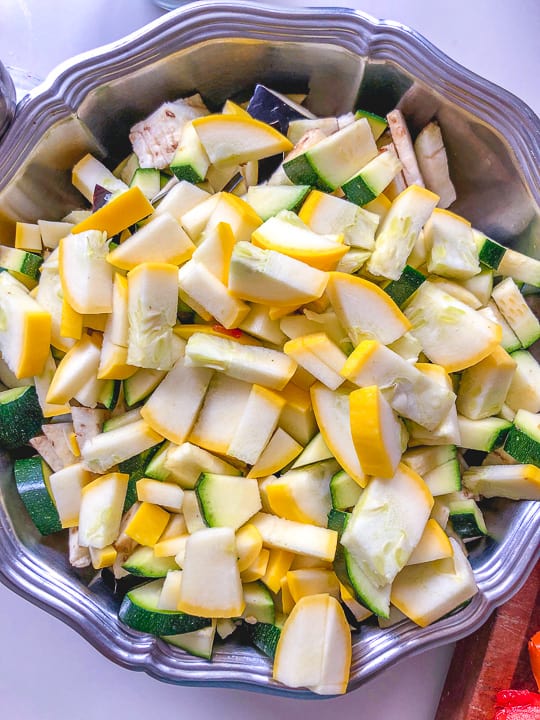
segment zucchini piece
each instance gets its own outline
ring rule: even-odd
[[[402,307],[407,301],[416,291],[425,280],[427,276],[407,264],[400,275],[399,279],[390,281],[383,289],[399,307]]]
[[[342,543],[338,541],[333,568],[339,580],[352,594],[359,602],[379,617],[388,618],[390,609],[390,584],[377,587],[365,574],[354,559],[349,551]],[[345,530],[351,518],[351,513],[332,509],[328,515],[328,528],[336,531],[340,538]]]
[[[188,122],[184,127],[180,143],[170,164],[170,169],[180,181],[184,180],[196,184],[204,181],[208,172],[210,161],[206,152],[192,123]]]
[[[502,418],[494,417],[485,418],[477,420],[472,420],[462,415],[458,415],[458,423],[461,440],[460,444],[463,448],[488,452],[498,447],[502,446],[512,426],[512,423]]]
[[[102,431],[105,432],[127,425],[141,418],[139,407],[122,414],[114,416],[106,420],[103,425]]]
[[[438,202],[439,197],[424,188],[412,184],[397,196],[393,202],[388,212],[380,224],[376,238],[375,248],[367,268],[372,274],[395,280],[399,278],[421,230],[431,215]]]
[[[165,377],[167,371],[163,371],[148,369],[142,369],[123,381],[124,398],[129,408],[147,398]]]
[[[0,269],[6,270],[27,287],[31,289],[37,285],[40,275],[40,270],[43,260],[42,256],[34,253],[19,249],[0,245]]]
[[[342,543],[362,572],[378,589],[391,583],[406,564],[408,559],[421,537],[433,505],[433,498],[426,484],[421,477],[402,463],[390,479],[372,478],[361,496],[343,533]]]
[[[479,231],[474,229],[475,241],[478,249],[480,261],[489,268],[498,271],[498,274],[512,278],[517,282],[522,282],[536,287],[540,286],[540,261],[508,248],[489,238]]]
[[[540,500],[540,470],[537,466],[530,464],[506,465],[506,464],[487,466],[471,467],[464,473],[463,480],[465,487],[471,492],[487,498],[496,497],[502,497],[517,500]]]
[[[454,531],[464,540],[476,538],[488,535],[486,524],[481,510],[474,499],[462,499],[449,502],[449,518],[452,524]]]
[[[360,496],[362,489],[344,470],[340,470],[333,475],[330,481],[330,492],[333,508],[337,510],[344,510],[355,506]]]
[[[120,472],[129,475],[129,478],[123,512],[127,512],[137,500],[136,482],[143,477],[153,477],[147,474],[148,465],[151,463],[156,454],[162,451],[164,443],[160,445],[156,445],[119,463],[118,466]],[[111,431],[115,428],[105,428],[106,422],[103,427],[103,432]]]
[[[137,167],[130,181],[130,187],[139,187],[145,197],[150,201],[157,195],[160,190],[161,180],[161,175],[159,170],[154,168],[143,168]]]
[[[495,287],[492,293],[492,297],[501,313],[516,335],[524,348],[527,348],[540,338],[540,323],[526,302],[513,279],[508,277],[506,278]]]
[[[477,249],[470,223],[462,217],[443,209],[435,208],[425,225],[424,230],[426,246],[430,249],[427,265],[428,272],[447,278],[462,279],[467,279],[479,273],[480,268]]]
[[[492,353],[479,363],[464,370],[461,376],[457,397],[456,406],[459,413],[473,420],[477,420],[495,415],[500,413],[512,381],[517,362],[501,347],[497,346]]]
[[[217,624],[216,620],[212,620],[210,625],[191,632],[161,637],[166,642],[182,649],[190,654],[207,660],[211,660]]]
[[[121,386],[121,380],[103,380],[97,382],[101,384],[98,390],[97,402],[109,410],[113,410],[116,406],[119,398]]]
[[[13,469],[17,490],[35,526],[42,535],[48,535],[62,530],[62,524],[51,493],[49,481],[51,470],[39,456],[16,460]]]
[[[319,433],[311,439],[290,468],[294,469],[298,468],[332,458],[333,457],[325,442],[321,433]]]
[[[103,473],[114,465],[122,462],[148,449],[160,444],[163,440],[162,436],[157,434],[143,419],[105,433],[101,433],[88,440],[81,449],[83,465],[92,472]]]
[[[167,480],[177,482],[183,489],[193,489],[201,473],[206,472],[237,476],[241,474],[239,470],[227,462],[196,445],[186,442],[179,446],[174,446],[168,443],[164,450],[155,457],[146,470],[146,476],[160,480]]]
[[[422,475],[424,481],[428,487],[431,493],[434,497],[461,490],[461,476],[459,463],[457,457],[434,468]]]
[[[122,602],[119,612],[119,619],[125,624],[133,629],[159,636],[164,636],[190,632],[206,627],[212,623],[209,619],[190,615],[179,611],[160,610],[158,605],[163,585],[163,579],[158,579],[137,587],[127,593]]]
[[[362,206],[370,202],[380,195],[389,184],[402,169],[402,164],[395,153],[390,150],[384,150],[369,162],[355,175],[349,179],[342,185],[342,189],[347,199],[357,205]]]
[[[509,353],[512,353],[522,348],[521,343],[509,324],[507,323],[494,301],[490,299],[486,306],[478,311],[489,319],[496,322],[501,326],[502,332],[501,346]]]
[[[519,463],[532,464],[540,466],[540,440],[539,415],[520,408],[515,415],[514,422],[508,433],[504,447],[505,452],[514,458]]]
[[[256,581],[243,584],[243,590],[245,606],[243,617],[248,624],[263,623],[273,625],[275,621],[275,608],[271,593],[261,581]]]
[[[365,118],[361,118],[330,136],[323,139],[304,152],[283,163],[283,169],[289,179],[295,184],[310,185],[324,191],[332,191],[339,187],[377,155],[377,148],[368,122]]]
[[[249,187],[245,198],[247,202],[255,211],[263,221],[278,214],[281,210],[286,210],[294,212],[298,212],[311,189],[309,185],[298,185],[290,186],[280,185],[276,186],[264,185],[258,185]]]
[[[354,115],[356,119],[365,118],[369,123],[375,142],[384,133],[388,126],[388,123],[386,119],[376,114],[363,109],[359,109],[355,111]]]
[[[9,449],[14,449],[19,447],[35,436],[40,433],[44,420],[35,387],[30,385],[5,390],[0,392],[0,446]]]
[[[239,528],[262,508],[257,480],[235,476],[202,472],[194,488],[206,523],[210,527],[229,527],[235,530]]]
[[[170,479],[171,474],[166,464],[169,450],[172,444],[168,441],[165,442],[154,448],[156,452],[151,455],[147,464],[141,477],[146,477],[161,481],[166,481]]]
[[[156,557],[152,547],[143,546],[139,546],[129,556],[122,565],[122,568],[133,575],[138,576],[152,578],[164,578],[170,570],[177,570],[179,569],[173,557]]]
[[[281,628],[274,624],[259,622],[252,625],[247,625],[248,636],[253,645],[270,658],[274,659],[278,642],[281,634]]]
[[[535,413],[540,412],[540,366],[534,357],[527,351],[524,350],[511,353],[511,356],[517,365],[505,400],[505,404],[515,411],[522,409]]]

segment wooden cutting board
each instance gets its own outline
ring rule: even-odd
[[[435,720],[492,720],[495,709],[495,696],[498,690],[510,688],[536,690],[536,686],[529,662],[527,644],[531,636],[540,629],[540,561],[522,588],[512,599],[496,610],[485,624],[475,633],[457,643],[439,705]]]

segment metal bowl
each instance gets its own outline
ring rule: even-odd
[[[247,95],[257,80],[286,92],[308,92],[307,105],[319,115],[342,113],[359,106],[382,114],[399,104],[414,132],[435,116],[441,125],[459,198],[453,208],[494,238],[538,256],[540,183],[540,123],[531,110],[514,96],[460,67],[412,30],[392,22],[379,22],[356,11],[341,9],[280,10],[238,2],[200,2],[168,15],[120,41],[80,56],[60,66],[18,106],[15,121],[0,146],[0,239],[10,239],[15,220],[57,219],[82,202],[70,182],[70,168],[86,151],[97,153],[112,165],[128,152],[128,128],[164,101],[200,91],[211,105],[219,106],[227,97]],[[271,662],[256,651],[231,641],[217,647],[212,663],[192,657],[156,638],[130,630],[117,620],[118,602],[97,573],[76,571],[67,565],[65,537],[42,538],[33,527],[14,487],[7,456],[0,456],[0,579],[14,590],[65,621],[105,655],[125,667],[142,670],[159,679],[175,683],[233,686],[279,693],[294,697],[314,697],[305,691],[284,688],[271,680]],[[368,623],[354,638],[350,691],[401,658],[463,637],[482,625],[494,608],[511,597],[519,588],[538,557],[539,504],[494,500],[486,503],[485,513],[491,537],[472,548],[471,559],[480,591],[468,606],[423,630],[406,621],[384,630]]]

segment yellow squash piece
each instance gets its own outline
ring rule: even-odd
[[[108,313],[112,311],[113,272],[112,268],[107,262],[108,244],[106,236],[103,232],[96,230],[88,230],[74,235],[69,235],[61,240],[59,244],[59,270],[64,296],[69,305],[77,312],[83,314],[93,314]]]
[[[79,516],[79,544],[84,547],[105,548],[117,539],[119,532],[129,475],[122,473],[111,473],[97,478],[84,486],[81,492],[81,502]]]
[[[420,340],[425,354],[431,362],[443,366],[447,372],[456,372],[475,365],[493,352],[502,339],[502,329],[499,324],[491,321],[468,306],[437,287],[434,283],[427,281],[420,286],[407,306],[405,313],[412,325],[413,334]]]
[[[111,567],[116,561],[118,553],[114,545],[109,545],[104,548],[99,548],[89,547],[90,556],[93,568],[97,570],[102,568]]]
[[[163,213],[153,218],[140,228],[127,239],[110,252],[107,258],[108,262],[118,268],[126,270],[130,270],[142,262],[161,262],[179,265],[190,259],[196,247],[175,218],[169,213]]]
[[[87,218],[73,227],[71,233],[76,234],[90,230],[98,230],[105,233],[110,238],[153,213],[153,207],[138,186],[135,186],[119,194],[98,210],[93,213]]]
[[[276,650],[273,669],[273,679],[290,687],[306,687],[318,694],[340,694],[345,692],[348,684],[352,653],[350,631],[344,612],[338,600],[327,594],[305,596],[295,605],[283,626]]]
[[[256,558],[241,574],[242,583],[253,582],[260,580],[266,573],[270,556],[270,551],[263,547],[259,554]]]
[[[257,529],[251,523],[247,523],[236,531],[236,545],[238,560],[238,568],[240,572],[247,570],[258,558],[262,549],[262,537]]]
[[[288,586],[295,603],[299,602],[301,598],[311,595],[324,594],[328,594],[339,600],[340,594],[339,581],[333,570],[329,570],[318,568],[307,568],[303,569],[291,570],[286,574]]]
[[[42,374],[49,352],[51,336],[51,315],[37,303],[28,293],[27,289],[7,272],[1,272],[0,277],[0,349],[3,359],[18,379]]]
[[[274,549],[270,551],[269,558],[265,574],[261,579],[264,584],[274,593],[279,592],[282,580],[286,575],[292,564],[294,558],[294,554],[282,549]]]
[[[401,457],[401,428],[400,423],[377,386],[370,386],[353,391],[350,395],[350,417],[352,438],[362,469],[366,474],[389,478],[393,476]]]
[[[324,440],[329,449],[344,470],[362,487],[366,486],[367,478],[358,457],[353,440],[351,429],[349,392],[342,390],[332,391],[320,383],[315,383],[311,389],[311,398],[317,422]]]
[[[352,342],[356,346],[362,339],[377,339],[383,344],[388,344],[395,341],[411,328],[411,324],[391,298],[380,287],[365,279],[344,273],[332,272],[329,276],[327,291],[331,304],[339,320],[349,335]]]
[[[257,160],[283,152],[287,152],[292,149],[292,144],[287,138],[267,124],[254,119],[241,116],[237,114],[225,115],[214,114],[194,120],[193,125],[210,159],[213,164],[235,163],[239,164],[252,160]]]
[[[311,266],[321,270],[334,270],[340,259],[349,251],[349,246],[344,244],[344,238],[343,234],[322,235],[312,231],[293,212],[283,211],[276,216],[270,218],[252,234],[252,244],[267,250],[273,250],[306,263]]]
[[[293,461],[301,452],[303,447],[279,426],[274,433],[257,461],[250,470],[247,476],[249,478],[262,478],[273,474],[277,472]]]
[[[343,383],[344,379],[340,373],[347,360],[347,355],[322,332],[298,337],[285,343],[283,351],[292,358],[301,366],[331,390],[335,390]]]
[[[59,363],[46,396],[46,402],[59,405],[66,403],[74,397],[91,379],[96,377],[100,358],[100,346],[96,337],[84,333],[81,338],[66,354]]]
[[[230,528],[205,528],[189,536],[186,546],[178,610],[202,617],[219,618],[239,617],[243,613],[245,606],[241,581],[237,563],[237,554],[234,531]]]
[[[152,503],[146,502],[142,502],[129,523],[124,530],[124,533],[141,545],[152,546],[156,544],[165,529],[170,518],[169,513],[161,507]]]

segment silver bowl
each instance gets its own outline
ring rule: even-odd
[[[444,134],[458,199],[452,208],[492,237],[538,257],[540,182],[540,122],[531,110],[517,98],[456,64],[414,31],[394,22],[382,22],[348,9],[282,10],[239,2],[199,2],[171,13],[120,41],[80,56],[60,66],[18,105],[15,121],[0,146],[0,237],[12,233],[15,220],[57,219],[82,201],[70,182],[70,168],[86,151],[95,152],[112,165],[127,153],[128,128],[164,101],[200,91],[209,103],[218,106],[228,97],[246,95],[257,80],[286,92],[308,92],[307,105],[319,115],[342,113],[359,106],[383,114],[398,104],[414,131],[436,116]],[[112,661],[168,682],[240,687],[299,697],[314,697],[305,691],[288,689],[272,681],[270,661],[255,650],[231,641],[217,647],[211,663],[188,655],[156,638],[130,630],[117,620],[118,602],[97,573],[76,571],[67,564],[65,536],[42,538],[32,525],[13,485],[8,456],[0,456],[0,579],[13,590],[65,621]],[[424,630],[405,620],[385,631],[368,624],[353,639],[353,659],[349,691],[399,659],[466,636],[484,623],[493,610],[517,592],[538,557],[539,503],[491,500],[484,509],[491,537],[472,548],[471,559],[480,592],[469,605]]]

